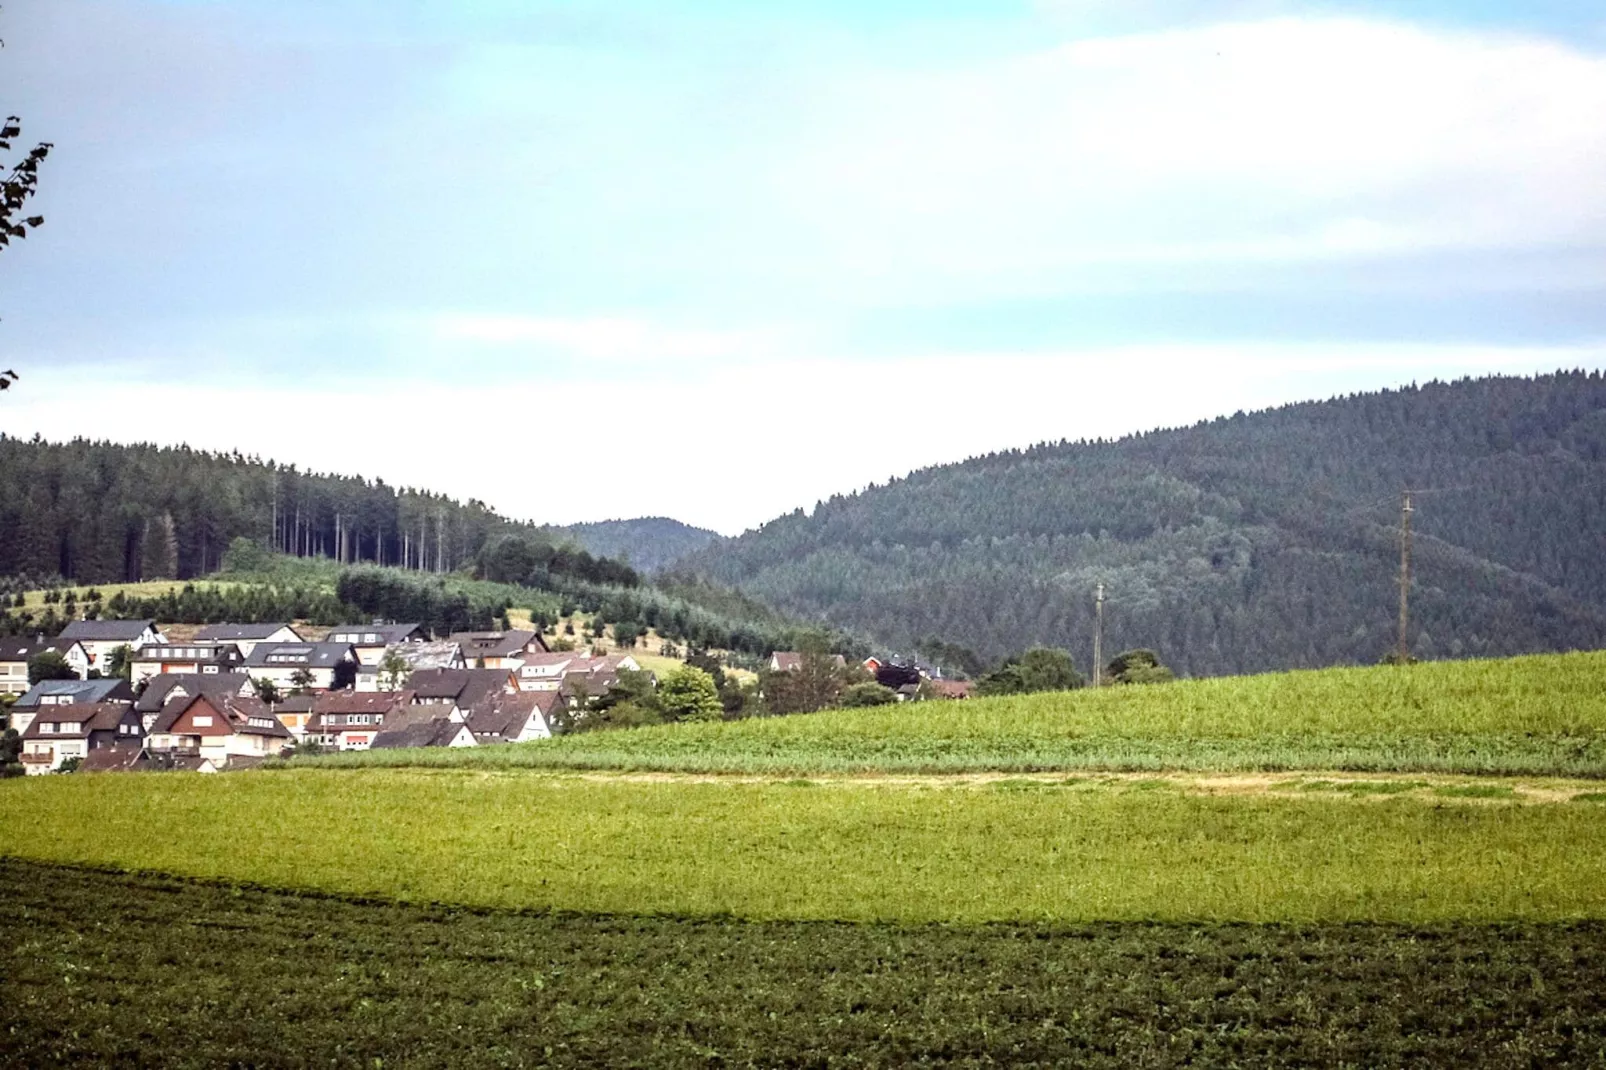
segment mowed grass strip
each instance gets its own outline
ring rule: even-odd
[[[959,702],[935,702],[711,724],[685,724],[575,735],[532,744],[459,750],[421,749],[342,754],[309,759],[322,765],[644,770],[802,775],[822,773],[1107,770],[1329,770],[1606,777],[1606,651],[1509,659],[1299,672]]]
[[[1365,924],[1306,926],[1108,924],[1088,926],[890,926],[468,911],[287,894],[0,861],[0,978],[0,1065],[312,1066],[948,1066],[1581,1067],[1606,1063],[1606,924],[1417,927]]]
[[[808,784],[686,780],[614,781],[524,773],[492,775],[406,770],[344,771],[304,770],[205,777],[164,775],[29,778],[0,785],[1,852],[12,856],[420,901],[629,914],[728,915],[748,918],[970,923],[1013,920],[1401,921],[1606,919],[1606,825],[1596,805],[1285,793],[1219,797],[1154,790],[990,790],[845,781]]]

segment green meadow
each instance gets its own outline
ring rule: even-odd
[[[1606,651],[1412,666],[1334,669],[957,702],[936,702],[733,722],[685,724],[573,735],[536,744],[456,750],[399,750],[322,756],[309,761],[336,767],[421,766],[481,769],[604,769],[777,775],[1089,770],[1329,770],[1606,777]]]
[[[1309,790],[1217,796],[1178,790],[1165,780],[972,783],[846,779],[795,782],[406,770],[305,769],[205,777],[171,775],[50,777],[0,783],[4,853],[13,857],[421,902],[618,914],[911,923],[1072,922],[1127,920],[1278,922],[1548,921],[1606,917],[1606,821],[1598,803]]]

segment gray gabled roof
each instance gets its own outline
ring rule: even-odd
[[[370,749],[388,749],[445,746],[465,727],[462,723],[450,721],[444,718],[413,722],[394,729],[388,728],[377,733],[370,744]]]
[[[284,622],[271,622],[267,623],[221,623],[205,625],[195,632],[195,642],[227,642],[240,640],[253,641],[264,641],[281,629],[289,628],[295,635],[293,627]]]
[[[80,704],[92,704],[113,701],[133,702],[134,696],[129,683],[121,678],[114,677],[92,680],[58,680],[42,681],[32,686],[16,703],[13,708],[19,710],[37,709],[43,697],[71,696],[71,701]]]
[[[175,688],[179,688],[189,695],[204,694],[215,696],[237,696],[251,682],[248,674],[236,672],[211,674],[190,673],[180,674],[160,674],[150,677],[135,703],[135,709],[142,713],[157,713],[164,707]]]
[[[448,639],[461,647],[464,658],[472,664],[479,657],[512,657],[523,653],[530,643],[541,641],[538,633],[532,630],[515,629],[506,631],[453,633]]]
[[[292,667],[325,668],[337,665],[352,652],[350,643],[321,643],[265,643],[257,645],[243,663],[248,668]]]
[[[60,639],[86,641],[116,641],[131,642],[140,638],[144,632],[155,623],[150,620],[133,621],[129,620],[82,620],[69,623],[59,635]]]
[[[434,669],[416,671],[409,676],[406,687],[415,691],[418,701],[450,700],[465,710],[479,705],[492,696],[505,692],[510,678],[510,669]]]
[[[36,642],[19,638],[0,639],[0,662],[15,663],[25,663],[42,653],[53,652],[66,656],[68,651],[79,644],[73,640],[47,640],[43,642]]]
[[[421,625],[414,623],[395,624],[347,625],[337,626],[329,632],[327,640],[333,642],[342,642],[358,645],[371,646],[377,644],[364,640],[365,635],[376,635],[378,643],[389,645],[406,642],[416,634],[422,635]]]

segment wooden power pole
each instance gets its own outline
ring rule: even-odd
[[[1096,624],[1094,642],[1092,686],[1096,688],[1101,686],[1102,668],[1102,648],[1105,594],[1103,583],[1098,583],[1096,597]]]
[[[1397,657],[1399,664],[1408,664],[1410,660],[1410,649],[1408,639],[1409,611],[1409,594],[1411,578],[1411,563],[1412,541],[1411,518],[1414,511],[1410,491],[1403,492],[1400,534],[1401,556],[1399,584],[1399,617],[1398,624]]]

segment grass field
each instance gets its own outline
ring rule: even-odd
[[[1603,1066],[1606,1051],[1606,653],[1306,673],[571,736],[541,744],[339,756],[233,775],[76,775],[0,781],[0,927],[0,1064],[488,1065]]]
[[[90,589],[98,590],[103,596],[102,604],[120,593],[130,597],[159,597],[171,592],[178,592],[188,583],[192,582],[199,588],[226,586],[235,581],[223,579],[218,581],[204,580],[189,581],[165,580],[119,584],[88,584],[65,587],[60,590],[75,590],[81,608],[89,603],[84,602],[84,597]],[[37,611],[47,608],[44,598],[46,593],[43,589],[24,592],[25,609]],[[60,611],[59,602],[56,607]]]
[[[100,873],[0,860],[0,978],[0,1062],[6,1065],[655,1066],[1145,1066],[1586,1067],[1606,1062],[1606,927],[1599,924],[1436,927],[1155,925],[920,927],[460,911]]]
[[[961,702],[937,702],[725,723],[675,725],[569,736],[537,744],[483,749],[386,751],[320,757],[319,763],[344,766],[416,765],[477,768],[610,769],[797,775],[836,773],[1123,770],[1332,770],[1606,776],[1606,652],[1381,668],[1339,669],[1181,682],[1161,687],[1119,688]]]
[[[1606,918],[1606,810],[1596,803],[1297,790],[1228,797],[1188,792],[1146,779],[990,783],[657,779],[391,770],[289,770],[208,777],[169,775],[32,778],[0,784],[0,822],[9,856],[396,898],[501,907],[778,919],[972,923],[1015,920],[1403,921]]]

